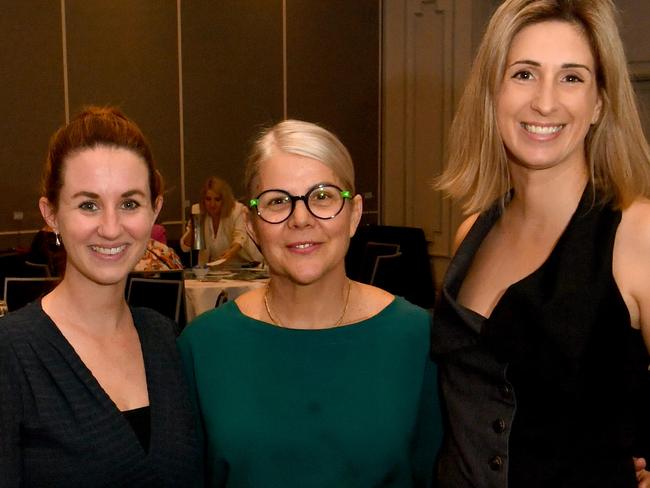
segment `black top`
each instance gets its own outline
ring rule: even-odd
[[[139,335],[144,359],[151,413],[150,449],[146,453],[130,425],[55,325],[43,311],[38,301],[0,319],[0,487],[145,487],[180,487],[193,485],[200,470],[200,457],[190,405],[174,339],[172,322],[156,312],[146,309],[132,309],[134,322]]]
[[[440,456],[441,486],[540,487],[636,487],[632,456],[647,453],[648,437],[643,431],[648,409],[648,354],[639,331],[631,327],[628,311],[612,274],[613,247],[621,213],[608,207],[593,206],[591,191],[586,191],[570,222],[546,261],[536,271],[508,288],[488,320],[456,303],[457,294],[478,247],[500,215],[498,205],[478,218],[449,267],[434,324],[433,347],[439,361],[443,398],[446,404],[448,432]]]
[[[148,452],[150,439],[150,406],[146,406],[130,410],[122,411],[122,413],[128,422],[136,435],[145,452]]]

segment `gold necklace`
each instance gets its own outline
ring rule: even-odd
[[[348,277],[347,281],[348,285],[344,307],[342,312],[340,316],[336,322],[332,327],[336,327],[340,326],[346,313],[348,308],[351,288],[351,281]],[[266,311],[273,324],[279,327],[283,327],[273,316],[270,309],[268,296],[270,287],[270,281],[266,287],[263,299],[265,305]]]

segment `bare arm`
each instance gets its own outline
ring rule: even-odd
[[[641,330],[646,346],[650,353],[650,200],[637,200],[625,210],[617,233],[614,249],[613,270],[615,279],[629,310],[632,326]]]
[[[224,251],[218,259],[224,259],[227,261],[231,259],[237,255],[241,249],[242,248],[241,244],[235,242],[231,244],[229,248]]]
[[[632,326],[641,330],[646,347],[650,352],[650,201],[644,200],[638,200],[625,210],[616,237],[614,253],[613,273],[629,311]],[[650,488],[650,472],[646,470],[647,464],[645,458],[634,458],[638,488]]]
[[[193,229],[192,222],[193,221],[189,220],[186,227],[185,231],[180,240],[180,246],[183,252],[187,252],[191,250],[193,243]]]

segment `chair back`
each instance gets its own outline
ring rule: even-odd
[[[12,249],[6,249],[4,250],[0,250],[0,286],[4,285],[5,277],[15,277],[26,276],[24,272],[25,264],[24,264],[26,255],[24,252],[20,252]]]
[[[5,277],[4,284],[4,299],[10,312],[14,311],[43,296],[51,291],[60,282],[60,278],[56,277]]]
[[[145,278],[134,276],[128,280],[127,299],[128,304],[135,307],[147,307],[153,309],[170,318],[178,324],[179,322],[183,290],[183,280],[151,278]]]
[[[365,244],[361,258],[361,263],[359,270],[358,280],[365,283],[373,284],[375,270],[377,266],[378,258],[384,256],[391,256],[400,254],[400,248],[399,244],[380,242],[368,241]]]
[[[402,296],[411,302],[424,308],[433,308],[435,301],[435,287],[426,238],[421,228],[377,225],[366,225],[359,227],[351,240],[349,249],[345,259],[347,275],[352,279],[366,283],[373,282],[378,286],[394,294]],[[378,256],[388,256],[378,261]],[[387,257],[398,253],[402,256]]]
[[[219,293],[215,302],[215,308],[216,308],[220,306],[227,302],[228,302],[228,295],[226,291],[227,290],[221,290]]]
[[[397,252],[393,254],[379,255],[375,258],[375,262],[370,281],[370,285],[385,289],[390,289],[392,293],[402,296],[404,287],[401,279],[402,275],[401,270],[401,262],[402,252]]]
[[[25,268],[25,276],[34,277],[51,277],[51,272],[48,264],[35,263],[27,260],[24,262]]]

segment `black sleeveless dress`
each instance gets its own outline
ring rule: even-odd
[[[479,217],[450,264],[434,319],[433,350],[438,362],[446,419],[446,436],[440,455],[438,478],[441,487],[623,487],[636,487],[632,456],[649,455],[647,418],[650,414],[648,367],[650,360],[639,330],[631,328],[629,314],[612,274],[613,245],[622,212],[594,204],[589,186],[562,236],[543,265],[527,277],[509,287],[487,320],[455,302],[461,285],[478,247],[501,213],[498,204]]]

